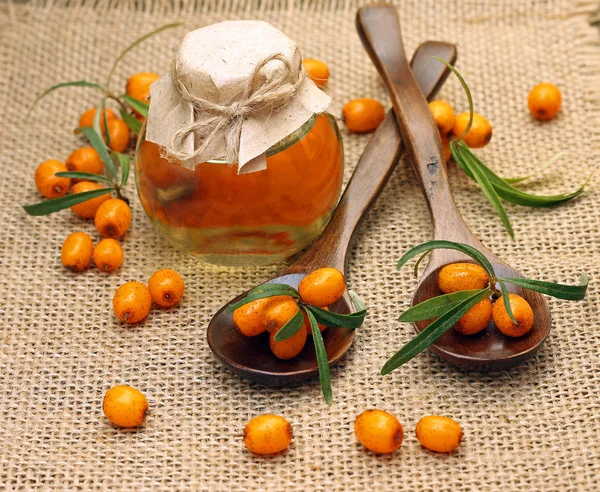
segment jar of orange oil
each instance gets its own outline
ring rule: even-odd
[[[228,21],[193,31],[186,36],[176,54],[169,72],[151,86],[149,115],[138,140],[135,163],[137,189],[144,210],[159,232],[176,248],[194,255],[209,263],[237,266],[264,264],[284,259],[304,248],[322,232],[338,200],[343,176],[343,152],[340,134],[334,118],[325,112],[331,99],[309,79],[302,67],[302,58],[296,44],[268,23],[255,21]]]

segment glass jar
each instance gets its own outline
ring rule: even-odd
[[[343,151],[340,133],[335,120],[331,115],[324,113],[312,117],[298,130],[268,149],[265,170],[237,175],[237,166],[220,161],[211,161],[200,164],[192,171],[161,157],[161,146],[145,140],[145,126],[142,130],[136,151],[135,165],[136,183],[140,200],[146,213],[158,231],[177,249],[197,256],[203,261],[218,265],[241,266],[264,264],[282,260],[301,250],[319,236],[328,222],[339,197],[343,176]]]

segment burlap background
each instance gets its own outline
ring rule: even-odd
[[[174,49],[185,31],[224,19],[255,18],[268,20],[299,42],[305,56],[318,57],[330,64],[334,114],[347,99],[370,95],[389,103],[355,33],[353,17],[358,2],[281,0],[104,2],[59,0],[21,5],[0,3],[0,110],[1,196],[0,275],[2,279],[0,313],[0,483],[8,488],[260,490],[600,490],[600,368],[597,288],[593,283],[587,300],[577,303],[550,300],[555,326],[542,352],[532,361],[508,372],[487,375],[463,373],[427,353],[384,379],[377,373],[386,358],[412,336],[411,328],[394,320],[407,305],[415,283],[408,268],[396,273],[393,263],[410,246],[431,237],[427,210],[410,167],[401,163],[361,230],[350,266],[349,283],[370,305],[370,315],[350,354],[332,371],[335,403],[330,409],[322,401],[317,380],[294,389],[260,387],[235,377],[214,360],[205,340],[205,326],[221,303],[282,269],[283,265],[240,270],[205,266],[170,249],[154,232],[135,199],[133,225],[124,242],[125,265],[110,276],[93,269],[75,276],[60,264],[60,245],[70,231],[85,230],[98,239],[93,224],[77,219],[68,211],[45,218],[29,218],[18,205],[38,201],[32,178],[37,163],[49,158],[63,159],[82,142],[71,133],[79,114],[97,101],[88,89],[65,89],[43,100],[26,123],[23,116],[36,95],[53,83],[83,78],[102,81],[116,53],[138,36],[168,21],[183,20],[186,26],[151,39],[124,60],[115,79],[121,87],[129,73],[146,70],[164,72]],[[509,176],[525,173],[560,150],[568,151],[560,166],[537,180],[536,191],[549,192],[574,188],[598,163],[600,152],[599,44],[597,31],[586,22],[596,4],[563,0],[398,1],[408,52],[425,39],[440,39],[458,44],[460,69],[472,88],[477,107],[494,125],[494,139],[480,154],[496,169]],[[512,242],[478,189],[453,167],[450,172],[457,201],[469,225],[489,247],[530,277],[575,283],[581,271],[600,279],[600,243],[597,177],[581,199],[556,209],[537,210],[508,206],[518,238]],[[129,329],[116,323],[110,304],[115,288],[126,280],[146,280],[155,269],[168,266],[184,274],[187,290],[181,308],[167,312],[153,311],[143,326]],[[390,457],[377,457],[359,447],[352,431],[355,417],[370,406],[392,411],[405,425],[406,438],[400,452]],[[265,411],[285,415],[294,425],[295,439],[289,451],[273,458],[257,459],[245,451],[240,435],[247,420]],[[103,393],[115,383],[129,383],[147,394],[152,408],[143,427],[132,431],[114,429],[101,415]],[[451,415],[463,425],[466,439],[458,452],[449,456],[434,455],[420,448],[413,431],[418,418],[431,413]],[[528,89],[540,80],[555,81],[563,90],[565,106],[556,120],[542,125],[532,120],[525,107]],[[345,134],[347,178],[368,138]],[[452,79],[441,93],[460,110],[466,109],[465,96]]]

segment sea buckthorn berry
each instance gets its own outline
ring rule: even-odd
[[[57,160],[48,160],[41,163],[36,170],[35,175],[35,183],[38,190],[45,198],[55,198],[63,196],[68,192],[71,182],[70,178],[58,177],[54,174],[61,172],[67,172],[68,168],[61,162]]]
[[[271,302],[264,306],[262,318],[262,323],[270,333],[276,332],[284,326],[297,312],[299,308],[297,302],[289,296],[278,296],[275,298],[271,298]]]
[[[454,328],[460,333],[464,335],[472,335],[478,333],[487,327],[492,318],[492,303],[490,299],[483,299],[474,305],[465,315],[460,318]]]
[[[108,120],[108,131],[110,138],[109,148],[118,152],[124,152],[130,144],[130,130],[127,124],[121,119]]]
[[[492,126],[486,118],[474,112],[473,117],[473,123],[467,134],[462,137],[462,139],[469,148],[482,148],[488,144],[492,137]],[[455,123],[452,132],[456,138],[460,138],[467,126],[470,119],[469,112],[465,112],[456,116]]]
[[[562,96],[560,90],[555,85],[548,83],[542,83],[535,86],[530,92],[528,96],[528,106],[529,110],[535,118],[541,121],[549,120],[554,118],[560,109],[562,102]]]
[[[152,299],[148,287],[140,282],[132,281],[124,284],[119,287],[115,293],[113,300],[113,308],[115,313],[120,320],[127,323],[136,323],[142,321],[149,314],[152,303]]]
[[[152,299],[159,307],[171,307],[179,303],[184,293],[184,282],[181,276],[176,271],[166,268],[157,271],[150,277],[148,285]]]
[[[83,218],[94,218],[99,207],[106,201],[110,199],[110,194],[108,191],[106,194],[96,197],[74,205],[70,207],[75,214]],[[81,182],[74,184],[71,190],[71,194],[74,194],[88,191],[97,190],[105,187],[95,182],[87,181],[81,181]]]
[[[78,272],[86,269],[90,264],[94,247],[92,240],[89,235],[83,232],[76,232],[69,235],[64,242],[61,251],[61,260],[64,266]]]
[[[296,334],[283,341],[275,341],[274,338],[277,332],[276,331],[271,333],[269,339],[271,351],[278,359],[288,360],[294,358],[302,351],[307,339],[307,334],[305,329],[301,327]]]
[[[147,102],[150,94],[150,85],[160,78],[159,74],[151,72],[141,72],[133,75],[128,79],[126,86],[126,91],[127,95],[144,102]]]
[[[363,98],[350,101],[344,105],[342,113],[343,119],[348,130],[355,133],[367,133],[375,130],[382,122],[385,117],[385,111],[381,103],[376,100],[367,98]]]
[[[403,428],[397,418],[390,413],[380,410],[373,409],[365,411],[358,416],[355,422],[354,427],[355,433],[360,443],[368,449],[376,453],[386,454],[396,451],[402,443],[404,435]]]
[[[96,114],[97,108],[95,107],[90,109],[85,112],[80,116],[79,125],[80,128],[85,127],[93,127],[94,119]],[[105,113],[107,121],[113,120],[117,118],[116,114],[109,108],[105,108]],[[101,129],[104,129],[104,115],[101,114],[100,119],[100,123]]]
[[[329,69],[327,65],[323,62],[315,59],[307,58],[308,59],[303,59],[302,63],[305,70],[310,78],[319,88],[323,88],[327,84],[329,77]]]
[[[438,274],[438,285],[441,291],[446,294],[459,291],[466,290],[484,289],[489,284],[489,276],[482,266],[471,263],[454,263],[443,267]]]
[[[316,270],[305,276],[299,284],[298,289],[303,301],[318,307],[329,306],[341,298],[346,288],[344,277],[340,271],[331,267]]]
[[[93,251],[93,256],[94,262],[99,269],[106,272],[112,272],[121,266],[123,261],[123,252],[121,246],[115,239],[105,238],[100,241],[95,247]]]
[[[452,156],[450,146],[450,141],[447,135],[440,135],[440,137],[442,145],[443,154],[445,162],[448,163],[449,161]]]
[[[312,336],[312,328],[309,320],[307,315],[303,310],[303,317],[304,319],[303,326],[307,333],[307,336]],[[322,332],[327,329],[327,326],[323,324],[319,323],[317,323],[317,324],[319,328],[320,332]],[[328,307],[323,307],[322,309],[329,311]]]
[[[521,296],[514,294],[509,294],[509,300],[512,312],[517,323],[516,326],[511,319],[506,310],[503,297],[495,301],[492,312],[493,320],[497,328],[505,335],[512,337],[519,337],[528,333],[532,328],[534,320],[534,314],[532,309],[528,302]]]
[[[143,423],[148,407],[148,402],[145,396],[138,390],[126,385],[118,385],[107,391],[104,398],[102,407],[105,415],[110,422],[120,427],[127,428],[137,427]]]
[[[267,414],[256,417],[249,421],[244,430],[244,442],[247,448],[255,454],[264,455],[276,454],[286,449],[292,441],[293,433],[291,424],[283,417],[271,414]]]
[[[117,238],[122,236],[129,228],[131,221],[131,211],[127,203],[120,199],[116,198],[110,198],[102,203],[97,210],[94,217],[95,226],[100,234],[105,237],[112,238]]]
[[[455,121],[455,114],[451,105],[447,102],[443,100],[436,100],[429,103],[430,110],[441,135],[446,135],[453,129]]]
[[[457,449],[463,436],[463,432],[459,424],[451,418],[433,415],[421,418],[417,424],[416,429],[416,435],[421,445],[430,450],[441,453],[448,453]]]
[[[264,298],[262,299],[257,299],[238,308],[233,312],[233,322],[243,335],[250,337],[260,335],[267,329],[263,323],[263,311],[265,306],[270,303],[270,298]]]
[[[83,147],[78,149],[77,149],[70,154],[65,163],[66,166],[69,171],[90,173],[99,175],[102,174],[104,166],[103,162],[98,153],[93,147]],[[75,180],[76,182],[80,180]]]

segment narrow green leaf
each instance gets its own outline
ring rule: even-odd
[[[138,112],[141,116],[146,117],[148,116],[149,104],[145,102],[141,101],[126,94],[119,96],[119,97],[127,102],[134,110]]]
[[[436,320],[434,321],[405,345],[384,364],[381,371],[382,376],[388,374],[410,360],[423,351],[433,343],[449,329],[472,307],[478,302],[490,296],[492,290],[488,289],[482,289],[476,294],[456,304],[452,304],[450,308]]]
[[[451,307],[478,293],[480,290],[465,290],[437,296],[422,302],[408,309],[399,317],[399,321],[404,322],[414,322],[427,320],[439,317],[447,311]]]
[[[111,154],[116,157],[119,165],[120,181],[120,188],[123,188],[127,183],[130,171],[130,164],[131,160],[130,156],[114,151]]]
[[[331,405],[333,401],[330,374],[330,370],[327,353],[325,347],[320,329],[316,320],[311,311],[305,310],[310,323],[313,336],[313,340],[318,367],[320,384],[324,398],[327,404]]]
[[[24,205],[23,208],[29,215],[36,216],[41,216],[65,209],[71,206],[88,200],[111,192],[114,188],[104,188],[101,189],[72,194],[31,205]]]
[[[568,285],[523,278],[504,278],[501,280],[527,289],[532,290],[557,298],[567,300],[581,300],[585,298],[586,293],[589,282],[588,277],[584,274],[581,278],[580,285]]]
[[[149,38],[165,30],[172,28],[177,27],[183,24],[183,22],[173,23],[164,25],[159,28],[148,33],[137,39],[124,50],[118,57],[115,61],[110,71],[108,76],[106,86],[108,90],[112,77],[119,62],[124,58],[127,53],[144,41]]]
[[[141,131],[142,123],[136,118],[121,108],[120,113],[124,121],[125,121],[129,128],[134,134],[139,135],[140,131]]]
[[[303,326],[304,320],[301,309],[298,309],[294,316],[275,334],[274,339],[275,341],[280,342],[285,340],[295,335]]]
[[[511,184],[515,184],[520,183],[533,177],[541,173],[550,167],[560,159],[566,152],[559,152],[553,156],[550,160],[541,166],[536,169],[530,174],[525,176],[512,178],[501,178],[504,182]]]
[[[74,87],[72,86],[87,87],[97,89],[105,93],[105,88],[98,84],[84,80],[74,81],[60,83],[53,86],[48,89],[38,96],[32,104],[28,112],[27,118],[35,106],[43,97],[57,89],[65,87]]]
[[[98,153],[103,161],[111,179],[116,182],[118,179],[118,175],[111,157],[99,134],[93,128],[87,127],[77,129],[84,134],[92,146]]]
[[[413,274],[416,279],[418,276],[418,268],[421,262],[430,254],[432,250],[428,250],[423,253],[418,259],[415,263],[413,270]]]
[[[477,161],[471,158],[470,153],[460,151],[456,153],[455,159],[462,159],[464,166],[470,170],[473,177],[500,217],[503,224],[511,237],[514,239],[514,232],[507,213],[497,192],[490,182],[486,174],[480,169]],[[451,147],[456,146],[456,142],[451,142]]]
[[[322,324],[329,327],[342,327],[351,329],[355,329],[361,326],[367,313],[366,309],[350,314],[341,314],[330,311],[311,305],[307,304],[306,309],[312,312],[317,321]]]
[[[397,265],[397,269],[399,269],[407,263],[412,258],[426,251],[436,249],[451,249],[461,251],[474,259],[484,267],[490,277],[494,277],[495,273],[491,263],[489,261],[480,251],[467,244],[443,240],[431,240],[416,246],[412,248],[402,256]]]
[[[258,286],[250,290],[246,296],[239,301],[229,306],[227,310],[231,312],[240,307],[253,301],[258,299],[276,296],[285,295],[298,299],[300,298],[298,291],[290,286],[285,284],[267,283]]]
[[[366,306],[364,302],[354,291],[348,289],[348,293],[354,307],[355,311],[361,311],[366,309]]]
[[[110,135],[108,125],[108,120],[106,114],[106,98],[103,98],[100,102],[94,115],[93,124],[93,128],[98,135],[102,135],[102,128],[100,122],[100,118],[103,117],[104,133],[104,138],[106,148],[110,145]]]
[[[512,322],[516,325],[517,323],[516,319],[514,316],[510,302],[509,293],[504,282],[503,281],[499,281],[500,286],[502,294],[503,302],[508,315]]]
[[[71,171],[63,172],[55,173],[55,176],[75,179],[79,179],[88,181],[103,182],[113,185],[114,183],[109,179],[102,175],[98,175],[91,173]]]

